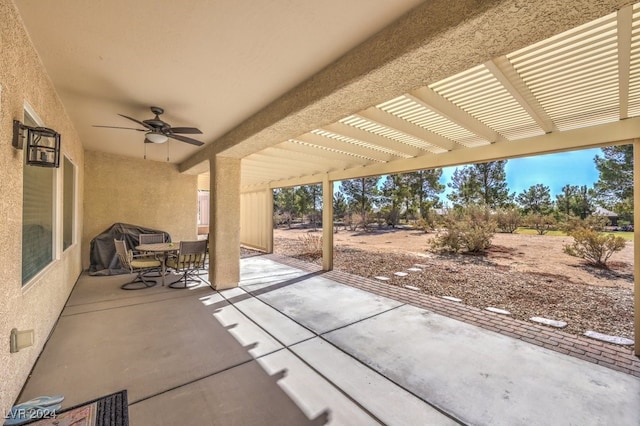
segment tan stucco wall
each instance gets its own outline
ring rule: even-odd
[[[127,223],[169,232],[173,241],[186,240],[195,240],[197,236],[197,176],[179,173],[175,164],[150,161],[97,152],[85,152],[85,213],[86,221],[83,236],[83,265],[85,269],[89,266],[90,240],[115,223]]]
[[[0,247],[0,292],[2,299],[0,306],[0,413],[6,413],[15,401],[51,330],[54,325],[77,278],[81,272],[81,246],[79,241],[83,222],[82,197],[84,160],[81,142],[59,99],[51,82],[27,36],[13,3],[9,0],[0,0],[0,227],[1,242]],[[22,120],[26,102],[46,125],[61,133],[62,151],[77,167],[77,242],[63,253],[27,286],[23,287],[21,281],[22,203],[23,153],[12,148],[12,119]],[[35,329],[35,345],[14,354],[9,353],[10,329]],[[57,170],[58,178],[62,179],[61,168]]]

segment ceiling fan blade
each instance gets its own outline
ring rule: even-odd
[[[92,127],[104,128],[123,129],[139,131],[146,132],[149,130],[147,129],[140,129],[124,127],[111,126],[97,125],[93,125]]]
[[[148,124],[146,123],[122,114],[117,114],[119,115],[130,120],[135,122],[146,128],[150,130],[154,130],[154,128]]]
[[[184,136],[172,134],[170,133],[166,133],[166,136],[170,138],[174,139],[194,145],[199,146],[204,145],[204,143],[200,141]]]
[[[171,133],[190,134],[203,134],[201,133],[203,132],[196,128],[192,127],[171,127],[170,130]]]

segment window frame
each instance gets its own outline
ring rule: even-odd
[[[61,190],[62,180],[60,177],[60,168],[51,170],[52,176],[52,190],[51,223],[51,257],[50,261],[34,274],[25,281],[22,271],[20,283],[23,293],[30,289],[36,284],[41,281],[42,277],[47,274],[60,258],[62,242],[60,237],[61,227]],[[27,121],[27,117],[38,126],[44,127],[44,123],[35,110],[35,109],[25,102],[23,109],[23,123]],[[23,199],[21,222],[21,272],[22,270],[24,261],[23,256],[24,234],[23,236],[24,224],[24,170],[28,167],[35,167],[27,165],[23,153],[22,166],[23,170],[22,189]]]
[[[78,212],[77,208],[78,204],[78,180],[77,173],[78,167],[68,155],[64,154],[62,161],[62,166],[60,174],[62,176],[61,180],[61,187],[59,191],[59,200],[60,210],[59,214],[60,220],[59,240],[60,248],[60,253],[64,253],[77,244],[77,220]],[[65,181],[67,168],[67,164],[70,165],[72,173],[72,203],[70,207],[71,211],[71,243],[66,247],[64,246],[65,242],[65,194]]]

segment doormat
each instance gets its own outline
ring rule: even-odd
[[[127,391],[123,390],[118,392],[62,410],[58,411],[55,415],[50,418],[37,419],[23,424],[33,426],[122,426],[128,426],[128,410]]]

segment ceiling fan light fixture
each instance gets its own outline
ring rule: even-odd
[[[146,139],[151,142],[153,143],[160,144],[164,143],[168,140],[167,136],[161,133],[157,132],[150,132],[146,134]]]

